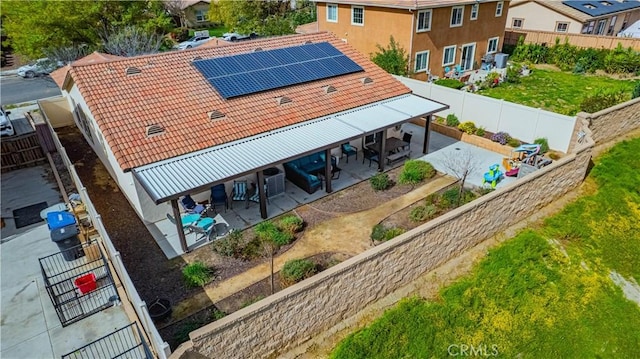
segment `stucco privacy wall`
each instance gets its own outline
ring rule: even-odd
[[[427,271],[434,269],[456,255],[529,215],[575,187],[584,179],[593,146],[591,139],[587,138],[574,153],[512,184],[479,199],[377,247],[373,248],[330,269],[242,310],[190,333],[192,350],[207,357],[247,358],[271,356],[295,346],[326,329],[355,314],[366,306],[414,280]]]
[[[399,80],[416,94],[439,102],[448,104],[450,109],[437,113],[438,116],[445,117],[452,112],[459,118],[460,122],[471,121],[478,127],[484,127],[487,131],[494,132],[504,131],[516,138],[526,142],[532,142],[537,138],[547,138],[549,145],[552,149],[564,152],[568,151],[574,128],[576,122],[576,118],[526,106],[454,89],[408,78],[395,76]]]
[[[640,97],[592,114],[581,112],[577,114],[578,120],[586,120],[590,129],[593,134],[592,139],[597,143],[607,142],[619,136],[624,135],[633,130],[640,128]]]

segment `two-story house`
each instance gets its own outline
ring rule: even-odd
[[[507,15],[508,19],[507,26],[514,30],[524,30],[545,31],[572,34],[582,34],[608,36],[615,36],[620,32],[640,19],[640,1],[607,0],[589,1],[550,1],[528,0],[513,0],[510,5]]]
[[[444,75],[446,68],[453,68],[459,64],[463,70],[478,69],[484,55],[496,53],[501,49],[507,15],[509,1],[416,0],[383,0],[373,1],[351,0],[337,0],[329,1],[319,0],[317,4],[318,30],[331,32],[367,56],[378,51],[377,45],[387,48],[392,34],[396,42],[409,54],[409,69],[417,79],[427,80],[429,73],[440,76]]]

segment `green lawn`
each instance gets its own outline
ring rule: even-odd
[[[447,357],[460,352],[462,344],[479,348],[487,357],[497,352],[501,357],[544,358],[628,357],[635,356],[640,345],[640,307],[623,297],[621,290],[607,278],[611,269],[640,283],[640,156],[640,138],[618,145],[598,160],[587,181],[595,190],[568,206],[559,214],[550,218],[538,229],[525,231],[490,252],[469,276],[442,290],[438,301],[427,301],[417,298],[406,299],[366,328],[352,334],[339,344],[332,354],[332,358],[418,358]]]
[[[617,80],[602,76],[584,75],[563,72],[534,69],[530,76],[522,77],[519,84],[502,83],[499,87],[485,89],[478,92],[483,95],[525,105],[536,108],[540,108],[554,112],[574,116],[579,110],[579,106],[585,96],[600,88],[611,89],[623,89],[631,94],[635,82],[631,80]]]

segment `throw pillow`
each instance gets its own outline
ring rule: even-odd
[[[345,151],[347,151],[347,152],[352,150],[352,148],[350,144],[344,144],[343,146]]]

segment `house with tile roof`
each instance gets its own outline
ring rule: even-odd
[[[502,45],[509,1],[429,0],[319,0],[317,4],[317,30],[322,31],[329,31],[367,56],[378,51],[377,46],[388,47],[391,36],[409,55],[409,69],[417,79],[427,80],[429,75],[444,76],[446,67],[453,68],[458,64],[465,70],[478,69],[482,64],[482,60],[485,55],[499,52]],[[309,32],[310,24],[304,30]]]
[[[640,1],[605,0],[593,1],[552,1],[530,0],[513,0],[510,5],[507,16],[507,26],[513,30],[521,30],[544,31],[571,34],[580,34],[606,36],[615,36],[620,32],[640,19]]]
[[[343,143],[359,140],[368,135],[385,133],[386,129],[441,111],[449,106],[415,95],[406,87],[348,44],[326,32],[304,35],[294,35],[135,57],[75,62],[51,75],[55,78],[65,77],[59,84],[73,114],[77,125],[141,218],[147,223],[165,220],[167,212],[179,215],[177,199],[187,194],[206,192],[215,184],[225,183],[227,188],[233,180],[249,176],[262,183],[263,170],[291,160],[323,151],[327,159]],[[264,188],[258,185],[261,216],[267,218]],[[178,223],[177,228],[185,251],[184,233]],[[326,178],[331,178],[331,166],[325,165]],[[326,191],[331,192],[330,181],[326,181]],[[382,170],[385,161],[379,161]]]

